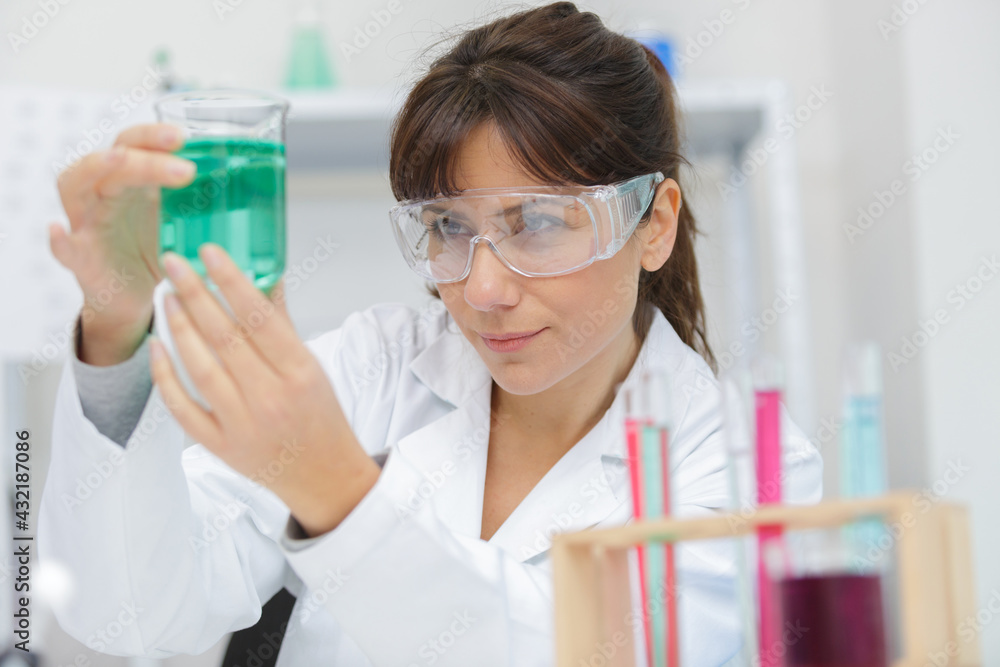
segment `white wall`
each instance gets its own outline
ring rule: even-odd
[[[878,205],[874,192],[886,190],[899,175],[907,148],[906,144],[903,64],[897,44],[886,44],[875,26],[879,19],[889,14],[889,1],[852,0],[839,11],[830,11],[830,19],[841,44],[850,44],[850,48],[838,48],[835,87],[841,92],[835,106],[840,118],[838,133],[841,155],[829,187],[830,204],[836,215],[828,230],[831,251],[836,254],[839,274],[828,274],[827,281],[837,281],[845,291],[842,309],[834,315],[844,319],[844,333],[849,339],[874,338],[887,350],[895,344],[901,327],[914,320],[917,313],[916,260],[911,216],[912,200],[902,196],[870,226],[862,229],[858,209]],[[917,358],[900,374],[884,370],[891,484],[895,486],[918,486],[926,481],[925,424],[911,417],[925,411],[919,366],[924,360]]]
[[[996,196],[1000,175],[1000,131],[996,110],[1000,108],[1000,43],[997,39],[1000,22],[1000,3],[988,0],[958,0],[948,3],[928,3],[896,34],[903,56],[907,114],[904,122],[909,156],[932,148],[940,128],[951,128],[958,138],[936,159],[933,148],[926,157],[935,160],[912,186],[911,198],[919,319],[906,322],[901,335],[912,336],[939,311],[945,313],[939,330],[919,352],[926,407],[923,419],[928,444],[927,481],[948,488],[948,496],[973,507],[976,571],[985,628],[982,637],[987,654],[983,664],[996,664],[1000,658],[1000,618],[996,618],[1000,591],[1000,569],[996,566],[1000,545],[1000,530],[994,513],[1000,505],[1000,487],[996,478],[1000,465],[1000,357],[997,347],[1000,331],[1000,226]],[[965,284],[969,300],[956,289]],[[942,139],[936,148],[948,146]]]

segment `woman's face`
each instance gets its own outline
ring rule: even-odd
[[[610,259],[598,261],[581,270],[560,276],[541,278],[523,276],[507,268],[485,243],[477,243],[469,275],[462,282],[437,284],[441,298],[461,331],[473,345],[489,369],[497,385],[511,394],[528,395],[542,392],[584,368],[581,381],[591,373],[614,373],[637,342],[631,323],[637,299],[637,281],[641,265],[652,271],[664,264],[672,248],[680,199],[679,188],[671,178],[658,187],[656,212],[650,222],[634,234],[636,238]],[[461,189],[546,185],[516,167],[492,125],[486,122],[469,134],[458,155],[456,186]],[[497,338],[520,333],[523,337],[500,342]],[[669,205],[674,198],[678,207]]]

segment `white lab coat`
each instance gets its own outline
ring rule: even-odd
[[[126,449],[103,436],[83,415],[70,363],[65,367],[58,390],[53,427],[53,450],[39,517],[39,556],[60,561],[72,573],[76,593],[57,617],[65,631],[95,649],[111,654],[159,657],[204,652],[228,633],[256,623],[264,603],[284,585],[298,598],[278,657],[278,667],[456,665],[533,667],[554,664],[553,603],[549,550],[553,532],[620,525],[631,518],[625,459],[621,391],[602,420],[551,469],[488,541],[479,540],[490,414],[491,375],[439,301],[421,312],[390,303],[351,315],[342,327],[307,342],[328,374],[344,412],[364,448],[384,465],[377,483],[336,530],[305,540],[277,496],[234,471],[198,443],[185,449],[185,436],[154,389]],[[668,369],[674,382],[673,482],[679,516],[705,514],[728,503],[719,388],[705,362],[680,339],[658,310],[642,350],[625,384],[634,382],[643,366]],[[683,651],[686,665],[719,665],[739,649],[731,560],[726,550],[702,545],[679,549]],[[821,492],[821,461],[816,450],[786,416],[787,461],[794,464],[784,486],[791,502],[818,502]],[[262,645],[258,658],[275,649]]]

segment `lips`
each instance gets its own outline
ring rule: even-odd
[[[533,331],[504,333],[481,333],[479,334],[488,348],[496,352],[514,352],[524,348],[540,334],[545,328]]]
[[[494,334],[480,333],[481,336],[492,340],[507,340],[517,338],[521,338],[530,336],[541,330],[536,330],[534,331],[528,331],[515,333],[499,334]]]

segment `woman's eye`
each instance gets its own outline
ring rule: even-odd
[[[453,219],[447,216],[439,216],[427,222],[428,228],[437,233],[447,236],[454,236],[461,235],[467,232],[465,226]]]
[[[445,235],[453,236],[462,234],[465,229],[463,225],[450,219],[443,219],[440,223],[440,228]]]
[[[536,232],[540,231],[553,230],[563,226],[563,221],[555,216],[544,214],[535,213],[522,216],[521,220],[523,229],[526,231]]]

